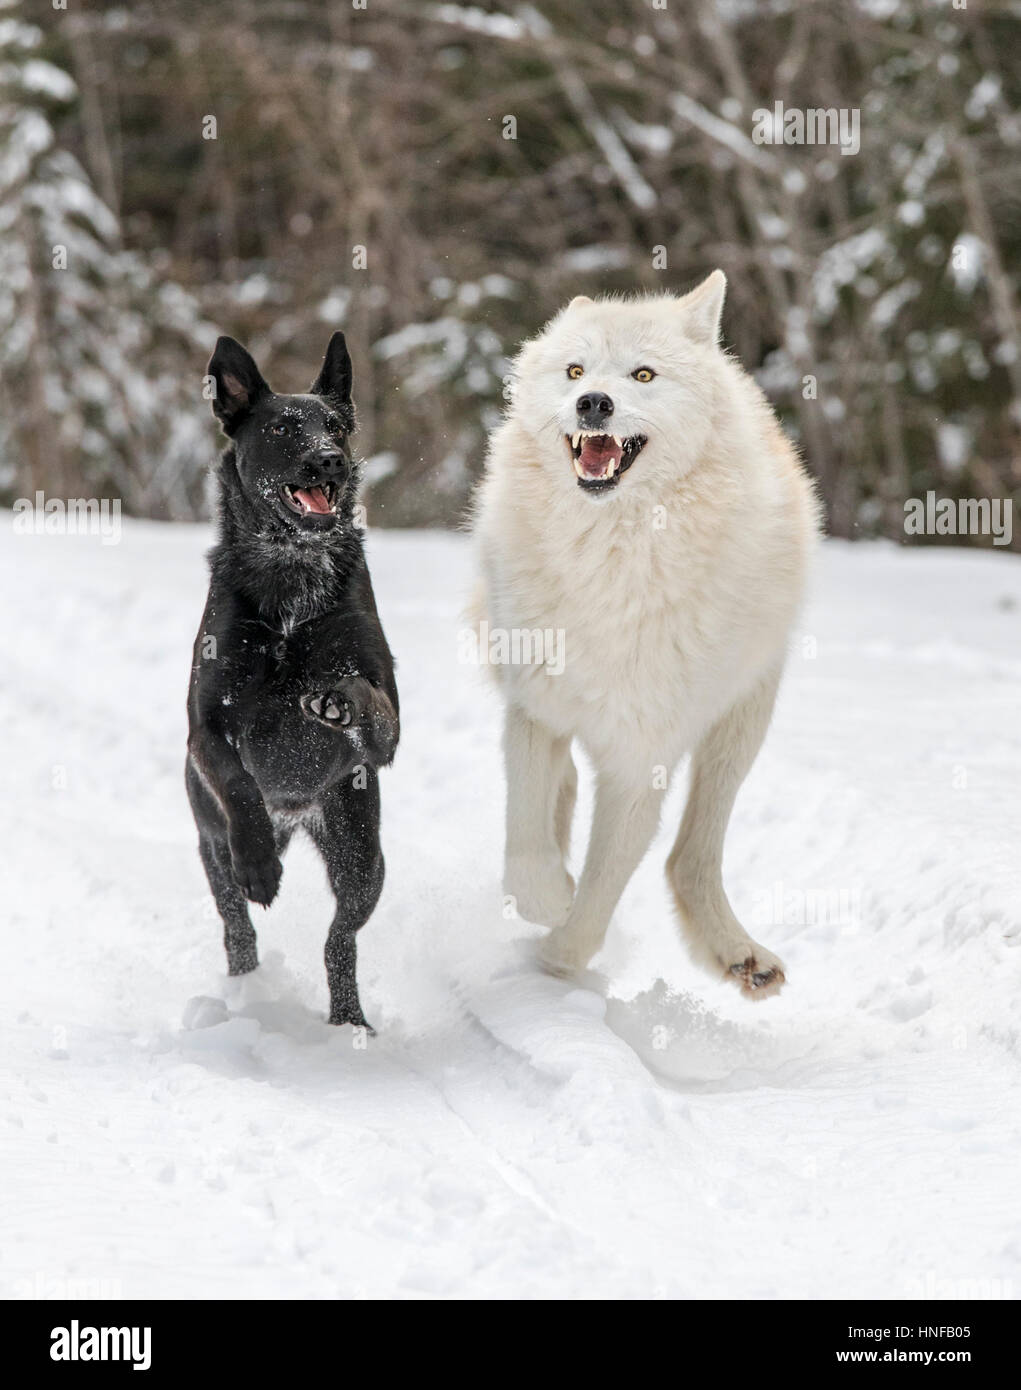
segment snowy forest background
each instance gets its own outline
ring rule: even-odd
[[[206,514],[205,473],[219,446],[200,379],[218,331],[247,342],[272,383],[293,391],[309,383],[332,328],[343,326],[353,349],[372,523],[445,526],[459,521],[482,460],[485,434],[501,410],[507,354],[571,294],[640,288],[682,290],[718,264],[731,281],[724,334],[774,399],[821,485],[833,534],[903,536],[903,499],[934,489],[944,496],[1020,496],[1021,356],[1016,291],[1021,241],[1021,4],[949,0],[559,0],[470,6],[387,0],[234,0],[233,4],[0,0],[0,496],[119,497],[130,514],[192,520]],[[861,149],[752,144],[753,110],[774,105],[861,108]]]

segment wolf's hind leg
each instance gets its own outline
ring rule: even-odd
[[[722,863],[725,834],[736,796],[759,750],[771,718],[780,674],[778,668],[721,718],[703,738],[692,758],[689,795],[680,829],[667,863],[667,876],[678,907],[683,933],[696,962],[735,981],[747,998],[758,1000],[778,992],[786,980],[781,960],[752,939],[734,915],[723,886]]]
[[[572,826],[577,797],[578,783],[577,770],[568,747],[556,799],[554,814],[554,835],[562,857],[566,861],[569,853]]]
[[[514,898],[517,912],[527,920],[552,927],[565,919],[570,909],[575,887],[564,863],[576,788],[576,776],[570,756],[570,739],[559,736],[512,705],[507,708],[504,743],[507,795],[504,893]]]
[[[586,859],[572,909],[567,919],[550,933],[540,948],[540,959],[551,973],[567,976],[584,967],[603,944],[610,919],[623,891],[653,839],[659,820],[662,792],[602,774],[597,781],[593,822]]]

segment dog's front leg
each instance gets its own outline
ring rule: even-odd
[[[585,967],[602,945],[613,912],[627,884],[653,839],[659,819],[662,793],[601,773],[598,779],[591,838],[573,907],[565,922],[554,929],[540,947],[540,960],[551,973],[567,976]]]
[[[353,749],[365,763],[374,767],[386,766],[392,761],[399,738],[399,717],[387,690],[362,676],[346,676],[321,683],[301,697],[301,706],[306,717],[325,725],[339,734],[357,734],[362,747]]]
[[[230,864],[236,883],[246,898],[267,907],[276,896],[282,874],[282,865],[276,849],[273,828],[261,791],[224,734],[214,725],[206,722],[189,738],[189,753],[197,771],[220,805],[226,824]]]
[[[552,927],[567,919],[574,893],[574,882],[565,867],[577,780],[570,754],[570,739],[558,736],[512,704],[507,710],[504,741],[507,788],[507,804],[504,893],[514,900],[515,909],[524,919]]]

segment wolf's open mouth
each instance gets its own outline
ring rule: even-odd
[[[571,452],[573,465],[579,486],[590,491],[606,490],[617,485],[622,474],[628,469],[647,442],[647,437],[639,435],[623,438],[594,431],[578,431],[565,437]]]
[[[301,487],[284,485],[281,489],[281,495],[286,505],[294,512],[301,516],[334,514],[338,495],[336,484],[325,482],[319,485],[307,487]]]

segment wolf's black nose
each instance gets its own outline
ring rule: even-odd
[[[613,413],[614,407],[613,400],[603,393],[589,393],[580,396],[575,404],[580,422],[584,428],[596,428],[600,425]]]

